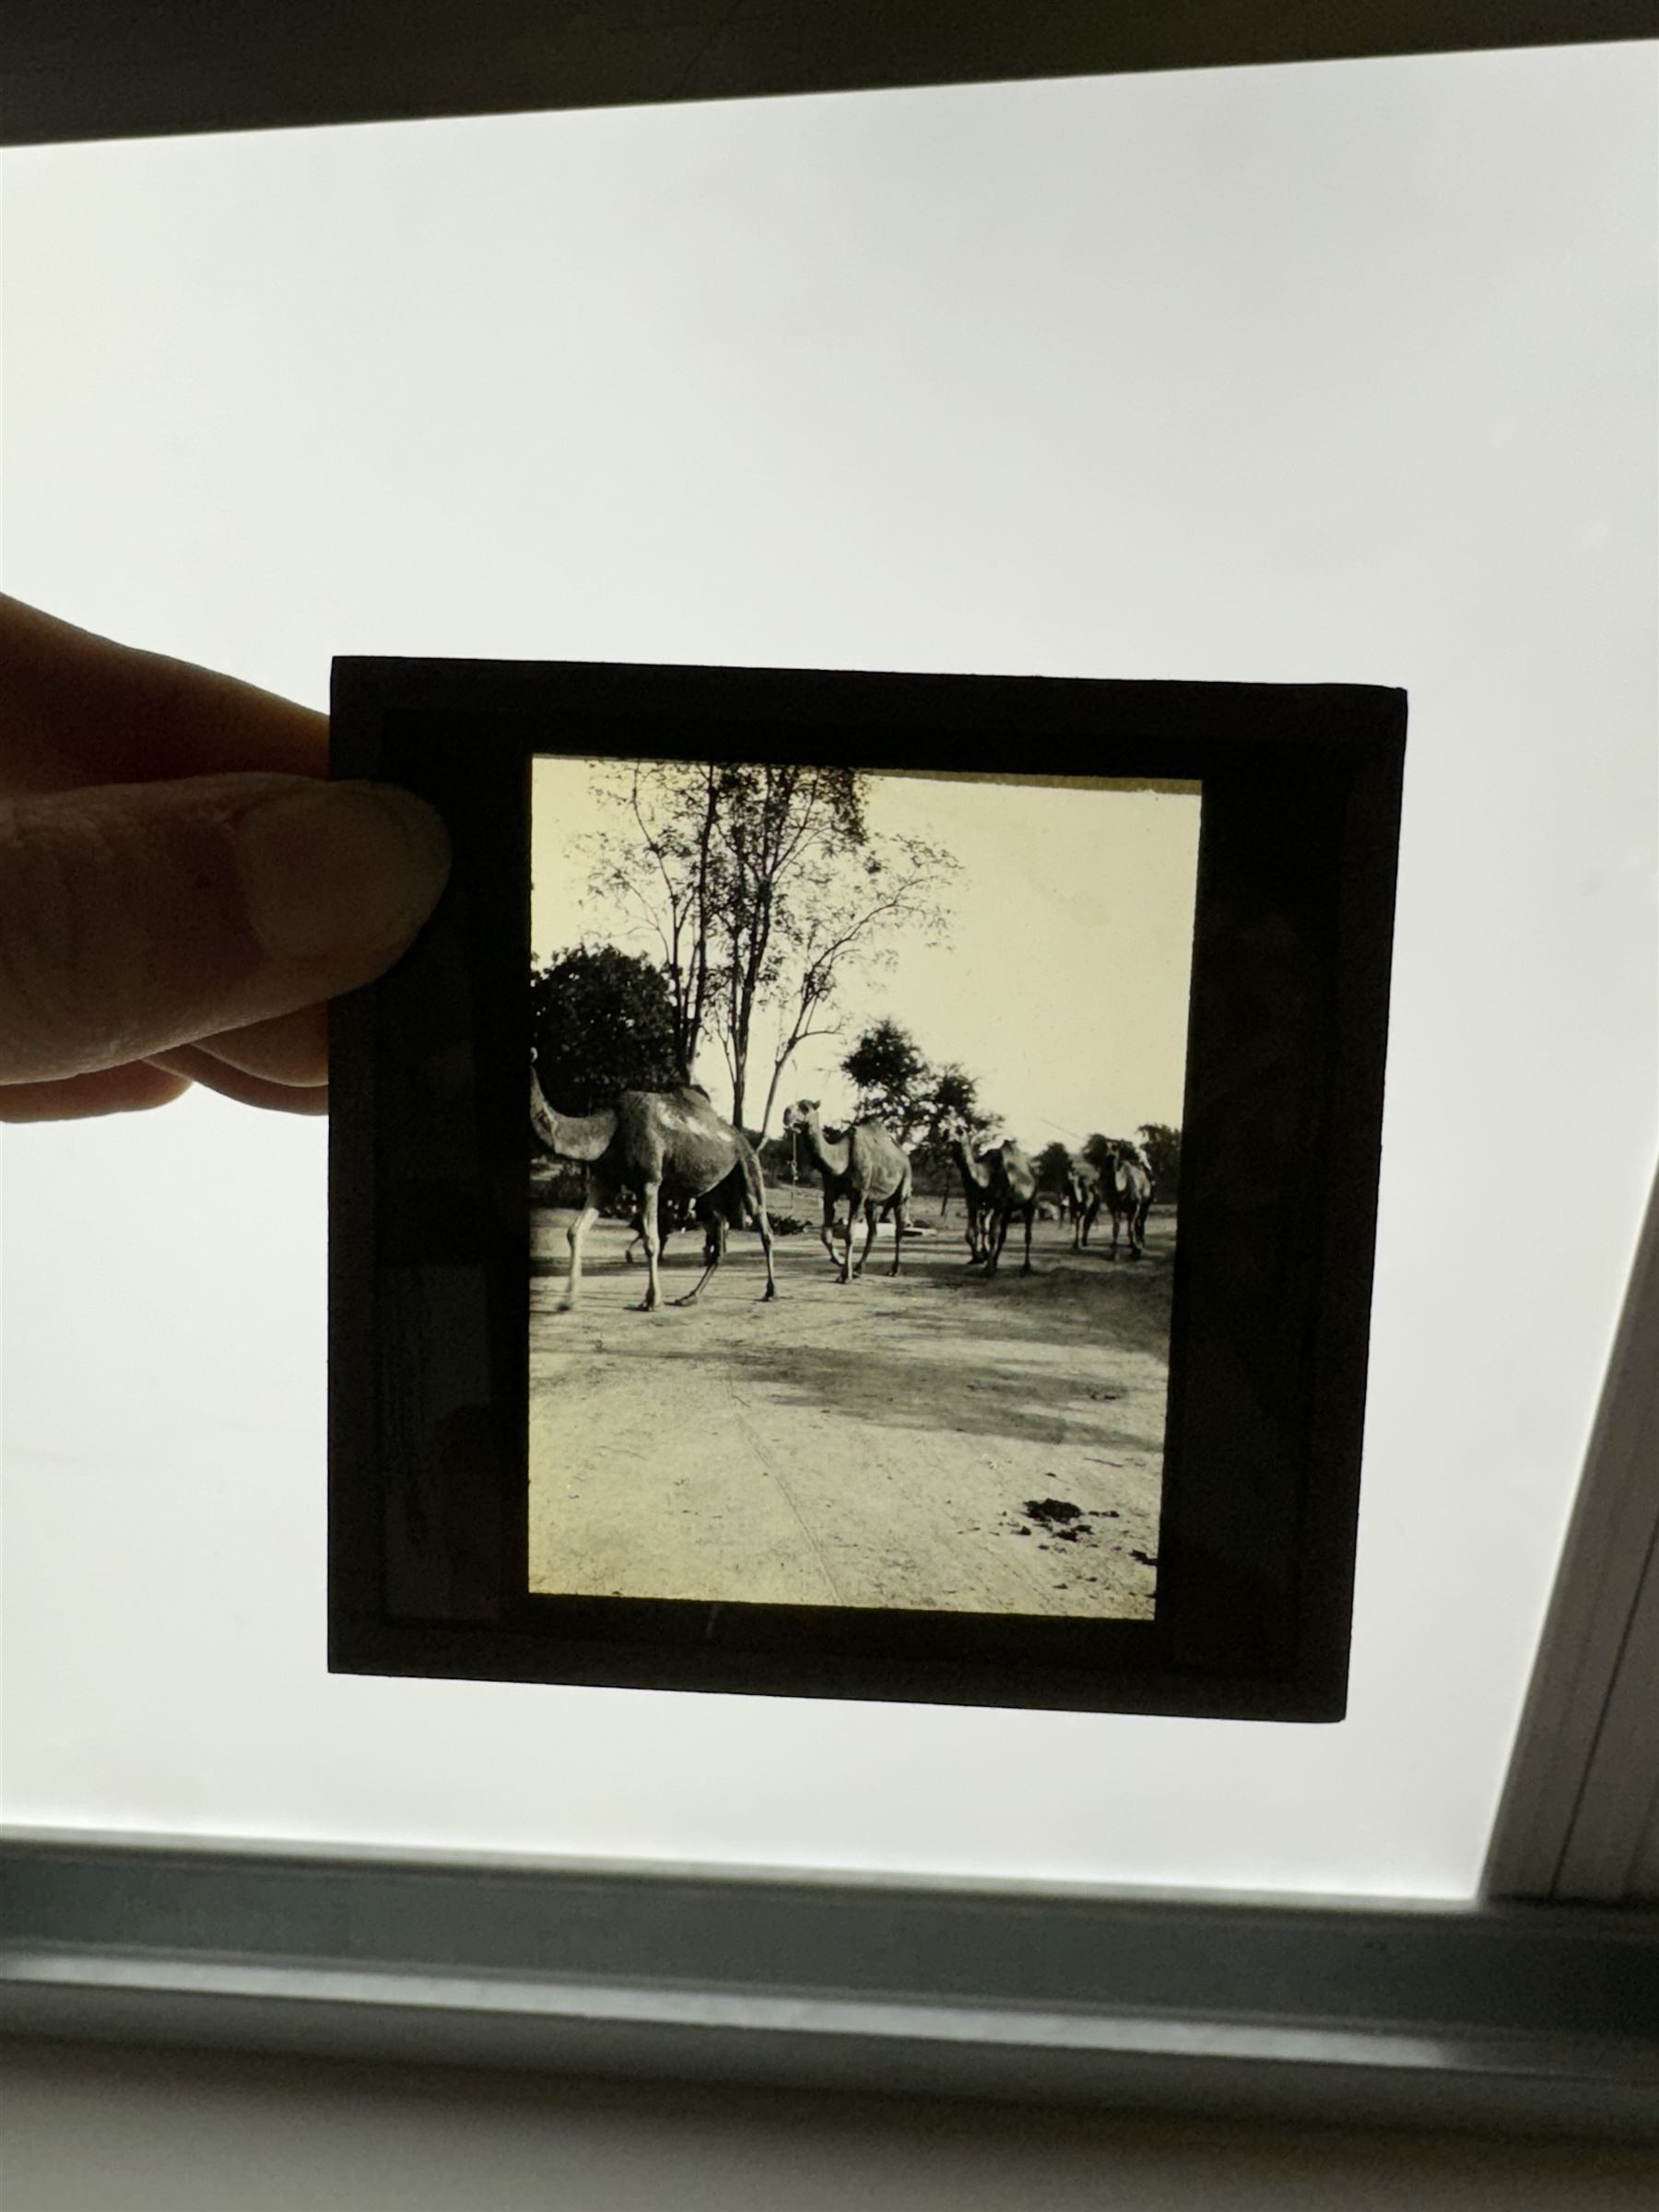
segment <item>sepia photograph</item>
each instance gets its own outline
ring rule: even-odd
[[[335,772],[394,779],[438,807],[453,842],[451,887],[409,955],[332,1013],[330,1660],[335,1668],[746,1695],[1333,1722],[1346,1711],[1406,702],[1388,688],[602,663],[398,661],[337,661],[330,736]]]
[[[1199,783],[541,755],[531,761],[531,1255],[528,1439],[528,1588],[536,1594],[1149,1621],[1155,1613],[1201,801]]]

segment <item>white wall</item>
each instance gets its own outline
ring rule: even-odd
[[[974,1875],[1463,1895],[1476,1879],[1654,1152],[1654,51],[1617,47],[27,151],[5,159],[6,587],[73,617],[321,700],[331,652],[485,653],[1404,684],[1413,703],[1351,1718],[1320,1730],[328,1678],[323,1668],[323,1150],[321,1135],[200,1098],[140,1124],[18,1132],[6,1140],[5,1816],[13,1822]]]
[[[1640,2147],[1228,2124],[1212,2120],[571,2082],[521,2077],[39,2045],[0,2045],[0,2172],[6,2212],[1649,2212],[1659,2179],[1659,2153]]]

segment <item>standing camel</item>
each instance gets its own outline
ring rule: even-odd
[[[995,1275],[1010,1222],[1017,1213],[1023,1218],[1024,1246],[1021,1274],[1033,1273],[1030,1256],[1038,1184],[1032,1162],[1014,1141],[1006,1137],[987,1156],[993,1164],[993,1207],[996,1230],[988,1250],[985,1263],[987,1278]]]
[[[771,1233],[758,1159],[747,1138],[717,1114],[704,1093],[689,1086],[661,1092],[622,1090],[607,1107],[586,1116],[562,1115],[547,1102],[532,1065],[531,1119],[534,1135],[554,1158],[587,1167],[587,1185],[582,1208],[569,1230],[570,1271],[565,1308],[574,1307],[580,1295],[582,1251],[587,1232],[601,1208],[626,1190],[640,1200],[636,1226],[645,1249],[649,1288],[639,1311],[651,1312],[659,1307],[659,1205],[663,1196],[690,1199],[705,1230],[704,1268],[692,1291],[673,1302],[683,1307],[696,1300],[724,1253],[726,1225],[751,1217],[760,1234],[767,1277],[765,1300],[776,1297]]]
[[[1033,1273],[1030,1253],[1038,1195],[1037,1179],[1030,1160],[1014,1141],[1006,1138],[976,1157],[970,1145],[967,1124],[958,1115],[942,1120],[938,1127],[956,1157],[967,1203],[970,1265],[983,1264],[987,1278],[995,1275],[1011,1218],[1018,1213],[1024,1222],[1023,1274]]]
[[[1073,1251],[1080,1251],[1086,1244],[1100,1206],[1102,1195],[1100,1173],[1082,1153],[1073,1153],[1069,1159],[1065,1185],[1066,1215],[1074,1230]]]
[[[853,1123],[837,1137],[823,1127],[818,1101],[803,1100],[784,1111],[783,1128],[799,1133],[823,1182],[824,1205],[820,1237],[832,1264],[837,1264],[832,1234],[837,1201],[845,1196],[849,1208],[839,1277],[842,1283],[850,1282],[854,1272],[862,1273],[876,1236],[878,1218],[893,1217],[894,1250],[890,1276],[899,1274],[912,1181],[911,1163],[887,1129],[873,1118]],[[852,1260],[853,1236],[861,1210],[867,1229],[855,1271]]]
[[[965,1236],[970,1254],[968,1266],[982,1265],[987,1255],[987,1225],[991,1217],[992,1179],[987,1156],[976,1156],[971,1147],[970,1125],[960,1114],[948,1113],[939,1119],[938,1131],[956,1160],[964,1194],[966,1220]]]
[[[682,1194],[672,1194],[665,1190],[658,1201],[658,1236],[659,1262],[665,1254],[671,1234],[685,1232],[697,1218],[697,1199]],[[634,1265],[637,1256],[643,1255],[645,1241],[642,1231],[636,1226],[634,1234],[623,1255],[626,1265]],[[706,1100],[709,1095],[701,1084],[690,1083],[680,1088],[689,1088]],[[706,1241],[705,1257],[709,1249]]]
[[[1148,1165],[1139,1147],[1126,1140],[1109,1140],[1101,1189],[1112,1217],[1112,1231],[1110,1257],[1117,1257],[1121,1232],[1126,1226],[1129,1259],[1137,1260],[1144,1255],[1146,1225],[1154,1195],[1154,1185]]]

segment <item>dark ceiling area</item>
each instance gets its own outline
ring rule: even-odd
[[[1090,5],[1083,0],[7,0],[0,17],[0,142],[11,145],[483,113],[735,99],[1659,37],[1659,0],[1142,0],[1139,6]]]

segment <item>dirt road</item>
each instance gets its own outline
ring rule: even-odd
[[[1040,1223],[1030,1277],[1007,1262],[993,1283],[966,1268],[959,1218],[905,1245],[903,1273],[889,1280],[891,1244],[883,1234],[865,1277],[841,1287],[813,1233],[777,1240],[778,1300],[766,1304],[758,1237],[735,1232],[728,1259],[694,1308],[640,1314],[644,1266],[624,1265],[627,1229],[601,1221],[588,1240],[581,1308],[563,1312],[567,1213],[535,1211],[530,1354],[531,1588],[540,1592],[1149,1618],[1154,1597],[1174,1216],[1155,1213],[1142,1263],[1070,1253],[1068,1230]],[[700,1236],[676,1238],[663,1276],[665,1299],[695,1282]]]

